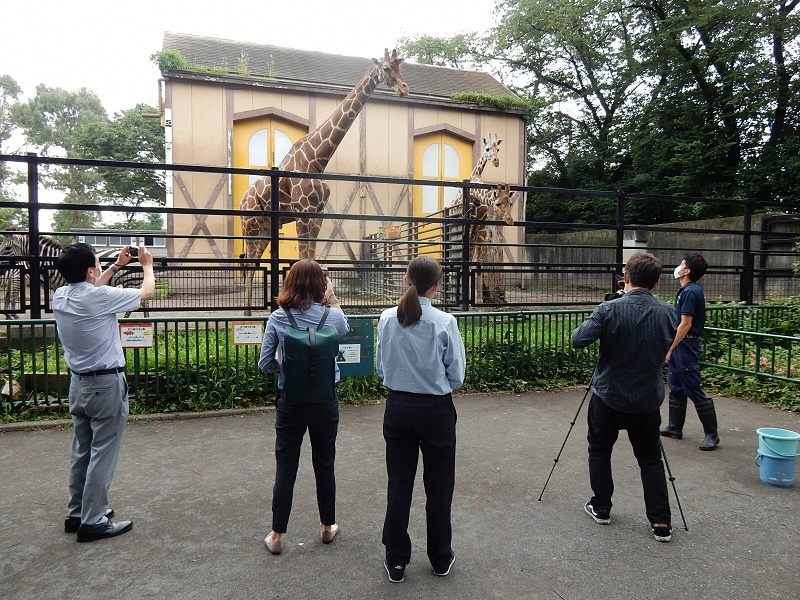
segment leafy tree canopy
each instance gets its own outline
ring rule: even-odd
[[[18,103],[18,99],[22,91],[17,82],[8,75],[0,75],[0,153],[10,153],[9,143],[17,128],[15,123],[11,116],[11,107]],[[19,181],[19,176],[4,162],[0,162],[0,202],[10,202],[18,200],[12,186]],[[0,229],[7,229],[13,226],[27,225],[27,212],[21,209],[11,208],[0,208]]]
[[[140,104],[134,108],[115,115],[113,120],[90,123],[81,128],[76,137],[76,150],[85,158],[108,160],[160,163],[165,161],[164,134],[159,119],[143,116],[157,113],[157,109],[151,106]],[[98,190],[103,202],[124,208],[126,228],[135,220],[138,207],[149,205],[163,205],[165,201],[165,176],[163,171],[108,168],[97,168],[100,180]]]
[[[797,15],[798,0],[719,2],[715,0],[663,0],[631,4],[615,0],[576,0],[568,3],[545,0],[497,0],[498,26],[484,33],[438,40],[427,36],[403,40],[407,54],[423,63],[462,67],[477,63],[491,66],[495,75],[535,108],[528,113],[528,184],[545,187],[621,190],[636,193],[709,197],[743,197],[796,204],[800,199],[800,22]],[[606,223],[610,209],[604,203],[564,196],[528,200],[528,219]],[[725,206],[666,201],[628,202],[626,220],[649,223],[727,215]]]

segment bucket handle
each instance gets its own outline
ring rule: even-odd
[[[755,462],[755,465],[760,467],[761,463],[761,459],[763,455],[759,454],[757,454],[757,455],[754,462]]]
[[[787,458],[797,457],[800,456],[800,453],[788,453],[790,454],[783,453],[771,447],[766,437],[761,436],[761,440],[766,448],[771,452],[779,456]]]

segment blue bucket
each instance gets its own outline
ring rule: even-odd
[[[755,463],[760,469],[760,479],[765,484],[781,487],[791,487],[793,483],[795,469],[797,457],[777,457],[765,455],[759,453],[755,459]]]
[[[789,430],[765,427],[756,429],[759,439],[759,446],[758,451],[761,455],[779,458],[792,458],[798,456],[798,443],[800,440],[800,434]]]

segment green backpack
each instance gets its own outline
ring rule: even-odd
[[[302,331],[288,308],[284,311],[291,325],[285,329],[282,370],[284,374],[284,395],[287,402],[294,403],[328,402],[336,400],[335,381],[335,362],[339,349],[339,336],[334,326],[324,326],[330,309],[326,307],[316,330],[309,328]]]

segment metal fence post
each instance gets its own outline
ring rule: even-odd
[[[753,209],[750,201],[745,199],[744,204],[745,210],[743,224],[743,233],[742,260],[743,268],[740,280],[740,300],[748,304],[753,304],[754,284],[754,257],[751,249],[752,239],[752,223]]]
[[[469,264],[470,254],[470,232],[471,226],[467,221],[469,212],[468,208],[470,201],[470,193],[469,180],[464,180],[464,184],[462,196],[462,210],[463,224],[461,258],[461,277],[460,310],[465,311],[469,310],[470,272]]]
[[[27,178],[29,203],[28,208],[29,238],[29,254],[37,258],[29,260],[30,296],[30,315],[32,319],[42,319],[41,282],[41,267],[39,253],[39,223],[38,190],[39,181],[38,170],[39,161],[36,153],[29,153],[27,162],[28,168]]]
[[[617,269],[621,269],[621,266],[624,260],[623,248],[624,244],[624,231],[625,227],[624,222],[624,208],[625,192],[622,190],[618,190],[615,197],[616,201],[615,227],[616,233],[616,256],[615,260]]]
[[[280,255],[279,250],[279,218],[278,214],[279,210],[279,179],[277,167],[272,167],[270,174],[271,189],[270,192],[271,197],[270,204],[270,273],[269,277],[270,281],[270,304],[273,311],[278,308],[276,300],[279,294],[278,275]]]

